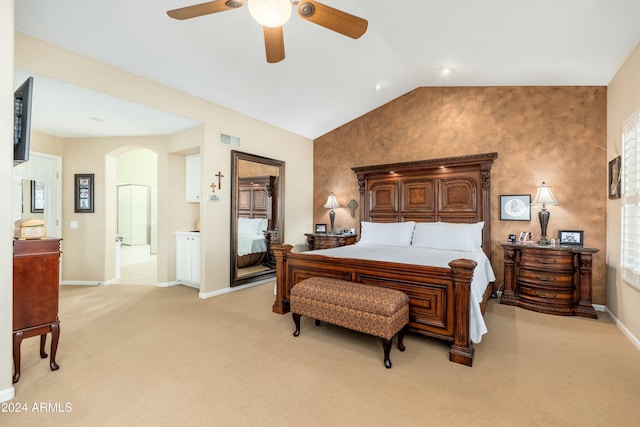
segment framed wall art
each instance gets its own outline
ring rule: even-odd
[[[583,230],[559,230],[558,237],[559,244],[564,245],[570,245],[583,246]]]
[[[500,195],[500,219],[502,220],[531,221],[531,198],[530,194],[524,194],[520,195]]]
[[[94,174],[74,174],[74,181],[75,207],[74,212],[79,213],[94,213]]]
[[[621,197],[621,177],[620,173],[621,169],[621,157],[619,156],[609,162],[609,187],[608,199],[616,199]]]

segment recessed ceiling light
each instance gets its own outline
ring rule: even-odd
[[[385,86],[381,83],[377,83],[375,86],[375,90],[377,91],[381,91],[384,87]]]
[[[443,67],[441,70],[441,74],[444,76],[448,76],[452,75],[455,71],[455,69],[451,67]]]

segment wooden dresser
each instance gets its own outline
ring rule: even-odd
[[[592,256],[599,249],[579,246],[546,246],[503,243],[504,255],[504,288],[500,303],[516,306],[543,313],[559,315],[573,315],[592,318],[598,318],[592,303]]]
[[[356,243],[357,234],[345,234],[341,235],[329,234],[305,234],[309,250],[326,249],[349,245]]]
[[[40,355],[42,359],[48,357],[44,350],[47,333],[51,332],[52,336],[50,355],[50,370],[56,370],[60,367],[55,361],[60,332],[58,316],[59,284],[60,239],[43,239],[41,240],[14,240],[13,271],[13,347],[14,369],[13,384],[20,379],[20,349],[22,340],[29,337],[40,336]]]

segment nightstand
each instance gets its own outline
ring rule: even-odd
[[[308,246],[310,250],[319,249],[326,249],[349,245],[356,243],[357,234],[305,234]]]
[[[501,299],[502,304],[512,305],[538,312],[559,315],[572,315],[593,318],[598,318],[592,303],[592,256],[599,249],[579,246],[549,246],[503,243],[504,253],[504,288]]]

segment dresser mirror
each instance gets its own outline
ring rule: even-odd
[[[275,261],[270,245],[283,242],[284,228],[284,162],[234,150],[232,152],[231,243],[230,253],[231,267],[231,287],[275,277]]]

